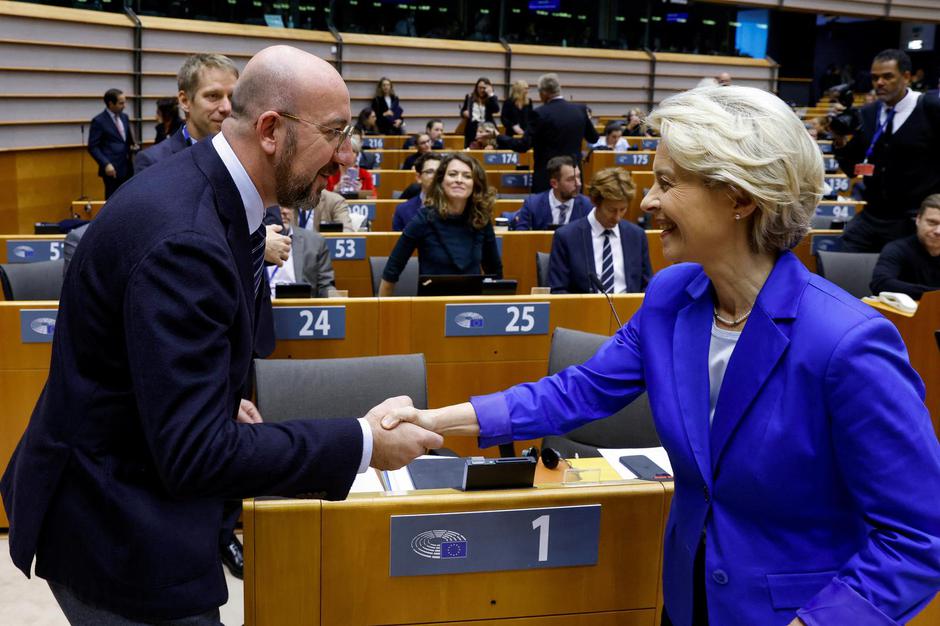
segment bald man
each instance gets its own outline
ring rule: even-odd
[[[61,297],[48,381],[0,485],[10,524],[10,548],[14,563],[28,576],[35,555],[37,575],[46,579],[68,620],[74,624],[219,624],[219,608],[228,595],[217,547],[224,499],[273,494],[307,494],[330,499],[345,498],[356,474],[370,467],[394,469],[442,442],[438,435],[418,429],[385,431],[377,420],[392,406],[411,403],[405,397],[387,401],[361,419],[307,420],[268,423],[241,394],[247,385],[259,310],[270,296],[260,283],[264,207],[275,205],[291,208],[315,205],[329,175],[354,158],[348,144],[349,94],[340,76],[325,61],[294,48],[279,46],[260,51],[248,64],[235,89],[233,112],[217,135],[156,164],[123,185],[93,223],[73,258]]]

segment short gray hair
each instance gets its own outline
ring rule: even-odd
[[[559,95],[561,91],[561,87],[556,73],[547,73],[540,76],[538,82],[538,90],[543,93],[550,96],[555,96]]]
[[[763,253],[788,249],[797,244],[810,229],[811,218],[821,197],[824,177],[823,161],[819,148],[806,131],[802,122],[784,102],[771,93],[750,87],[731,86],[695,88],[667,98],[651,113],[647,122],[659,132],[672,160],[682,169],[701,177],[706,185],[722,184],[753,199],[756,205],[750,239],[752,248]]]
[[[200,83],[202,70],[208,68],[225,70],[230,72],[238,79],[239,71],[232,60],[225,55],[210,53],[201,53],[189,56],[183,64],[177,74],[178,90],[184,92],[190,100],[194,97]]]

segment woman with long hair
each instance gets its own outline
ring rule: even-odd
[[[466,122],[464,133],[465,140],[464,147],[468,147],[475,137],[478,125],[483,122],[495,122],[494,116],[499,112],[499,102],[497,97],[494,93],[492,82],[487,77],[480,77],[476,83],[473,92],[466,95],[460,110],[462,116]]]
[[[457,274],[478,275],[482,273],[502,278],[502,265],[496,241],[491,214],[496,194],[487,184],[485,171],[476,160],[462,153],[451,153],[443,158],[435,174],[434,182],[426,197],[424,206],[406,226],[385,267],[379,292],[380,297],[393,296],[394,288],[413,251],[418,249],[419,274]]]
[[[383,76],[377,83],[371,106],[376,115],[376,123],[381,134],[392,135],[401,135],[404,129],[403,111],[391,80]]]
[[[527,128],[529,118],[534,107],[528,95],[529,85],[525,80],[517,80],[512,83],[509,98],[504,102],[501,113],[501,120],[507,136],[522,136]]]

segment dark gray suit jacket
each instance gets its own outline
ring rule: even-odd
[[[329,250],[324,237],[318,233],[294,227],[292,234],[292,248],[291,252],[295,278],[299,282],[304,282],[311,285],[314,289],[316,297],[327,297],[328,289],[334,286],[335,277]]]

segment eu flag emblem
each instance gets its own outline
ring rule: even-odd
[[[468,541],[445,541],[440,544],[440,551],[441,559],[462,558],[466,558],[468,555]]]

